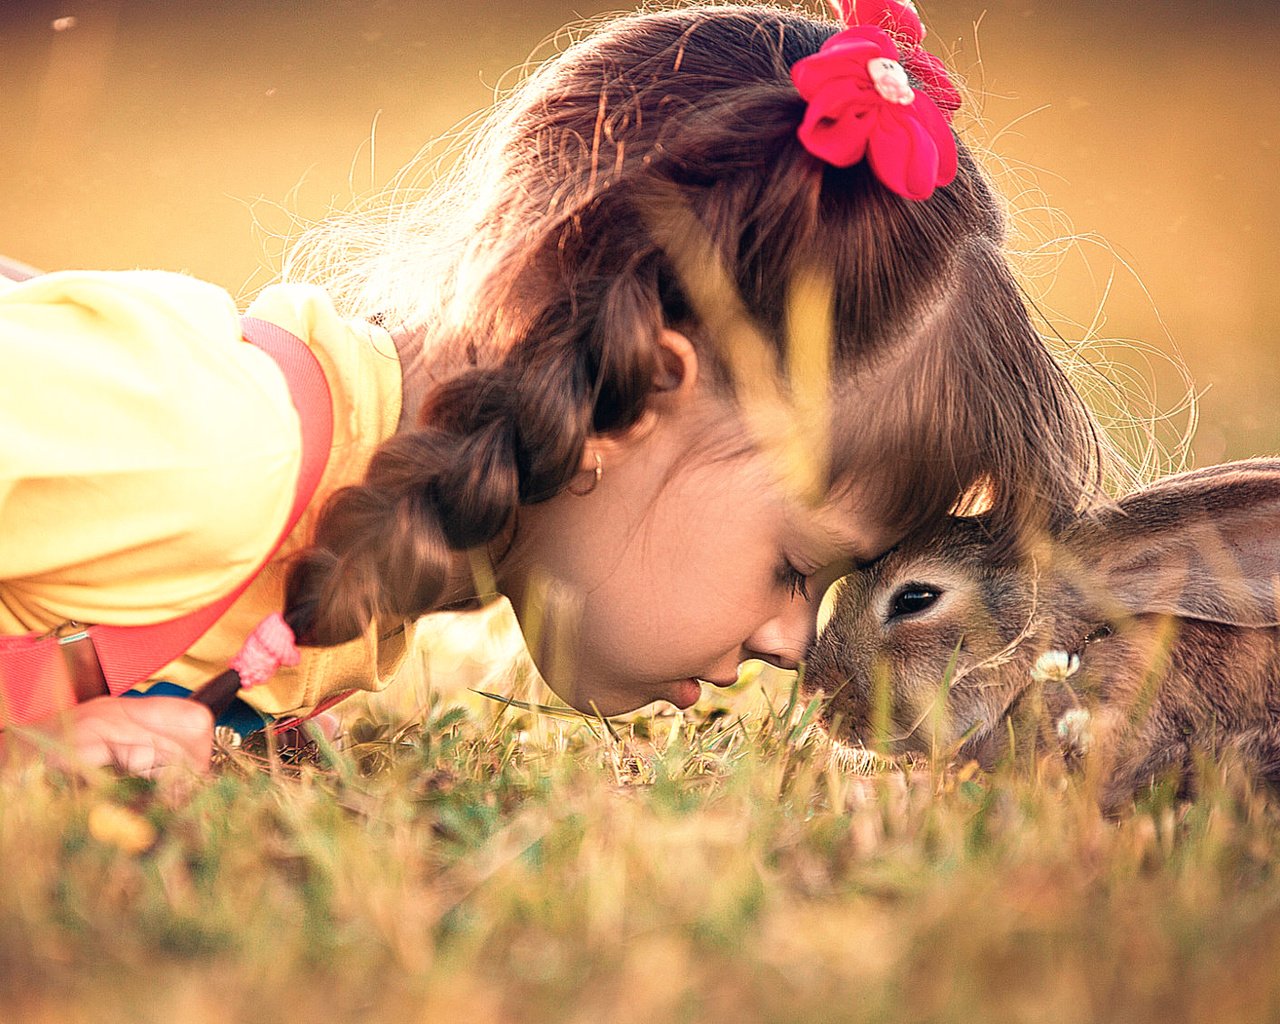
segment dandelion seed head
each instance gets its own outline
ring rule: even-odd
[[[1038,657],[1030,672],[1032,679],[1041,683],[1053,681],[1062,682],[1078,671],[1080,662],[1078,655],[1059,650],[1052,650],[1043,653]]]
[[[1067,710],[1056,722],[1056,732],[1068,750],[1081,756],[1087,755],[1091,746],[1092,737],[1090,712],[1084,708],[1073,708]]]
[[[239,732],[229,726],[221,725],[214,728],[214,741],[220,747],[227,749],[237,749],[242,745],[243,737]]]

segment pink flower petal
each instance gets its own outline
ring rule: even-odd
[[[887,31],[901,47],[907,50],[919,45],[925,37],[925,29],[917,13],[909,7],[895,0],[835,0],[835,6],[839,17],[848,25],[872,25]]]
[[[909,199],[927,199],[937,187],[951,183],[957,171],[956,143],[944,116],[927,91],[931,84],[955,92],[940,62],[924,51],[913,50],[923,31],[915,14],[893,0],[838,0],[864,21],[830,37],[817,53],[792,65],[792,81],[809,106],[796,135],[809,152],[833,166],[848,167],[867,158],[875,175],[891,190]],[[922,84],[909,104],[891,103],[877,91],[867,64],[878,57],[896,61],[899,50],[884,29],[864,22],[872,17],[882,19],[891,30],[907,26],[904,42],[914,63],[906,65]]]
[[[811,99],[824,84],[838,78],[855,79],[869,87],[871,83],[867,67],[868,61],[882,55],[881,48],[875,42],[863,39],[849,38],[832,45],[833,40],[839,40],[837,36],[829,40],[818,53],[803,58],[792,65],[791,72],[792,80],[799,92],[807,99]]]
[[[950,114],[959,109],[962,103],[960,94],[953,84],[944,65],[936,56],[922,49],[918,49],[903,61],[909,72],[920,82],[923,89],[946,114],[949,121]]]
[[[823,45],[821,50],[842,49],[846,46],[864,43],[874,44],[879,52],[871,56],[882,56],[891,59],[899,59],[899,50],[891,36],[880,28],[864,25],[856,25],[845,29],[830,37]]]
[[[835,167],[848,167],[861,161],[866,156],[868,137],[875,124],[875,107],[869,103],[860,103],[852,100],[842,103],[821,104],[817,102],[811,103],[797,134],[802,144],[812,154]]]
[[[950,184],[955,178],[958,171],[958,153],[956,139],[949,126],[948,119],[927,94],[917,90],[915,102],[911,105],[918,120],[931,137],[937,149],[938,157],[936,176],[936,187],[943,187]]]
[[[939,157],[937,144],[922,123],[913,115],[910,107],[890,110],[886,104],[867,143],[867,158],[873,171],[885,186],[908,199],[921,200],[929,198],[936,188]]]

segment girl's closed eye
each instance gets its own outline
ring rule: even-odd
[[[800,597],[807,601],[810,597],[808,588],[809,576],[794,565],[788,556],[783,555],[776,571],[776,578],[778,585],[788,587],[793,598]]]

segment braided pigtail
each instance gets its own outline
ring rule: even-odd
[[[286,586],[286,617],[302,643],[326,647],[359,637],[375,619],[398,621],[418,615],[437,604],[447,584],[452,552],[483,544],[498,534],[509,517],[518,488],[510,425],[505,409],[485,397],[502,391],[475,372],[454,383],[439,403],[455,406],[449,423],[398,435],[385,443],[373,457],[362,484],[343,488],[330,497],[319,517],[313,544],[292,563]]]
[[[663,320],[656,273],[643,269],[618,275],[590,274],[567,298],[544,309],[496,367],[472,367],[443,382],[429,394],[419,416],[421,428],[392,437],[377,450],[361,484],[340,489],[328,500],[318,520],[313,545],[294,559],[286,585],[286,618],[302,643],[324,647],[356,639],[375,621],[409,621],[440,605],[456,553],[488,543],[504,530],[517,506],[545,500],[563,491],[576,474],[589,434],[626,429],[640,417],[652,383],[656,341]],[[561,248],[573,239],[559,236],[555,244]]]

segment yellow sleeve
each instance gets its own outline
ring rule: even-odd
[[[270,357],[241,340],[237,309],[223,290],[176,273],[136,272],[58,272],[0,290],[0,634],[42,629],[68,619],[126,624],[157,621],[207,604],[242,581],[276,541],[291,504],[300,452],[300,427],[282,375]]]
[[[165,678],[191,686],[219,671],[251,628],[266,614],[282,605],[285,566],[290,556],[310,538],[323,499],[339,487],[359,482],[377,446],[395,432],[401,409],[401,371],[394,344],[385,330],[366,322],[342,320],[325,291],[311,286],[288,284],[269,287],[256,298],[246,313],[278,325],[306,341],[321,363],[333,397],[334,427],[333,448],[316,498],[274,560],[212,630],[195,645],[183,661],[166,669]],[[242,692],[242,698],[260,710],[277,715],[311,707],[330,695],[349,689],[378,690],[386,686],[401,665],[407,648],[406,630],[389,623],[381,636],[372,627],[362,639],[331,648],[304,648],[301,666],[281,669],[267,684]]]
[[[179,274],[138,272],[59,272],[0,289],[0,634],[43,631],[67,620],[129,624],[159,622],[210,603],[244,581],[279,538],[293,500],[301,449],[300,426],[282,373],[271,357],[242,341],[238,312],[225,291]],[[276,556],[210,630],[156,676],[192,688],[221,671],[262,616],[282,607],[286,559],[306,543],[323,500],[338,487],[359,481],[376,447],[394,432],[400,413],[400,369],[393,342],[380,327],[341,319],[323,290],[280,284],[265,290],[247,311],[301,337],[321,361],[333,400],[334,444],[317,495]],[[393,629],[336,648],[304,650],[302,664],[243,694],[247,701],[274,715],[310,706],[339,690],[384,687],[405,654],[405,631]]]

